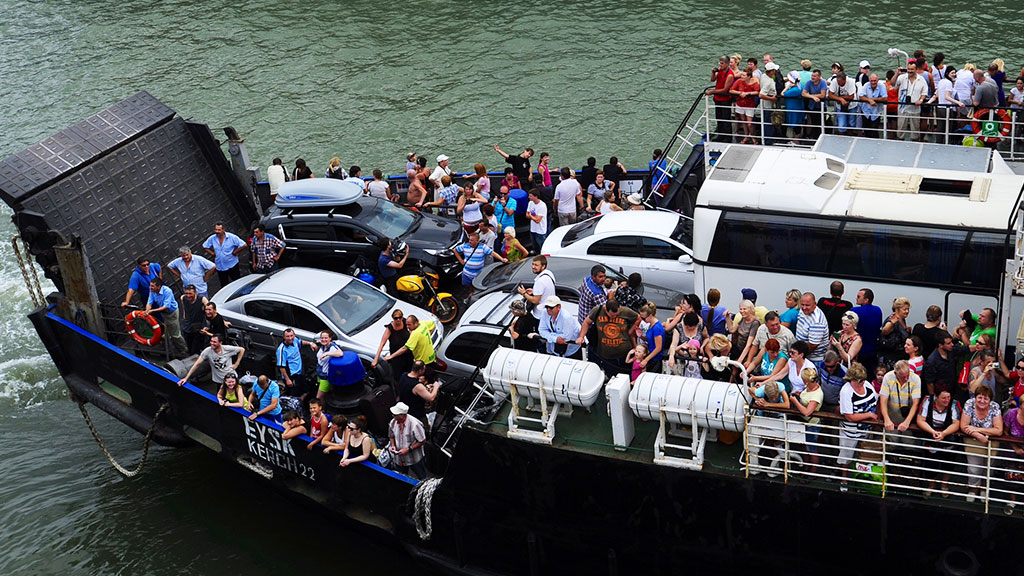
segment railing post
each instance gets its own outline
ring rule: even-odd
[[[888,126],[888,105],[886,101],[886,104],[883,104],[881,117],[882,119],[882,129],[881,138],[884,140],[888,138],[887,128]]]
[[[790,422],[787,414],[783,414],[784,448],[784,482],[788,485],[789,475],[790,450],[789,439],[789,426]]]
[[[746,464],[745,467],[745,478],[749,479],[750,473],[750,445],[749,441],[750,419],[750,410],[747,409],[744,416],[745,420],[745,424],[743,433],[744,443],[744,451]]]
[[[990,438],[986,445],[986,469],[984,495],[984,506],[986,515],[989,511],[989,507],[991,494],[990,490],[991,484],[991,479],[992,467],[991,463],[993,443]]]

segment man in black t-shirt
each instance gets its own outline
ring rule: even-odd
[[[850,310],[853,306],[852,302],[841,299],[844,293],[844,286],[842,282],[838,281],[833,281],[830,286],[830,298],[820,297],[816,305],[823,311],[828,323],[828,328],[830,332],[836,332],[842,330],[842,318],[844,313]]]
[[[497,144],[494,144],[494,150],[499,153],[512,168],[513,173],[518,177],[521,186],[525,189],[529,189],[528,185],[533,183],[533,175],[529,159],[531,158],[534,153],[533,149],[528,147],[519,155],[510,155],[501,150]]]
[[[222,341],[226,341],[226,329],[231,326],[230,322],[224,320],[223,316],[218,313],[216,303],[210,301],[205,304],[205,315],[209,326],[204,327],[200,332],[208,338],[215,336],[219,336]]]

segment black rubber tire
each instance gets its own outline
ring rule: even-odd
[[[443,324],[447,324],[455,320],[458,315],[458,304],[454,297],[447,296],[442,298],[435,304],[433,312]]]

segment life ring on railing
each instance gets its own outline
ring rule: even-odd
[[[998,143],[1001,139],[1009,136],[1012,130],[1012,125],[1010,117],[1006,110],[1000,109],[979,109],[973,115],[973,120],[971,124],[971,129],[974,134],[979,135],[981,140],[987,143],[992,144]],[[989,115],[994,114],[994,118]]]
[[[127,333],[132,336],[133,339],[141,344],[148,346],[154,346],[159,343],[162,337],[162,328],[154,317],[139,310],[136,310],[125,316],[125,324]],[[141,320],[150,325],[152,329],[152,336],[148,338],[144,337],[135,330],[135,321]]]

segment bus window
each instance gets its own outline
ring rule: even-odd
[[[863,222],[847,222],[840,235],[831,269],[832,273],[948,285],[953,283],[953,275],[966,234],[966,232]]]
[[[721,216],[709,255],[709,261],[731,266],[769,268],[777,270],[788,270],[820,274],[826,270],[839,222],[826,220],[814,220],[778,215],[727,212]]]
[[[998,289],[1000,274],[1004,267],[1004,262],[1007,257],[1007,235],[998,233],[975,232],[971,235],[957,279],[957,284],[974,287]]]

